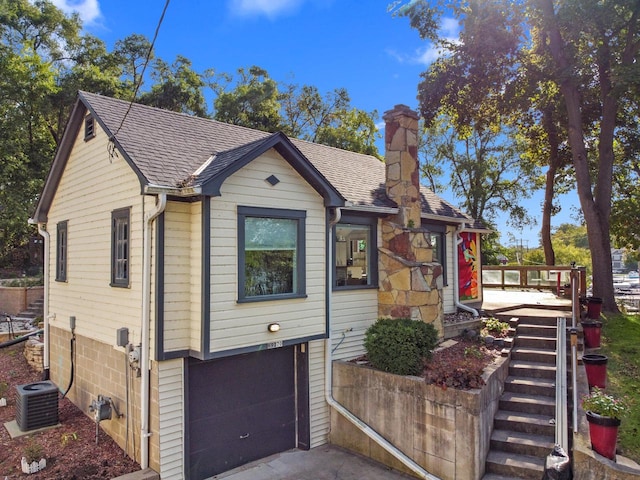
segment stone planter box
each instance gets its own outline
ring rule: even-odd
[[[460,322],[446,323],[444,325],[444,339],[448,339],[457,337],[461,335],[466,330],[471,329],[475,330],[480,331],[482,327],[482,319],[480,317],[469,320]]]
[[[26,310],[30,304],[40,299],[44,296],[44,286],[28,287],[10,287],[0,286],[0,312],[7,313],[11,315],[15,315]]]
[[[484,375],[486,383],[483,389],[469,390],[444,389],[426,384],[422,378],[390,374],[349,362],[337,361],[333,363],[333,375],[334,398],[428,472],[444,480],[479,480],[483,477],[485,460],[489,449],[494,417],[508,372],[508,357],[501,357],[491,366],[487,368]],[[332,411],[330,442],[361,454],[401,471],[409,472],[404,466],[354,426],[337,412]]]

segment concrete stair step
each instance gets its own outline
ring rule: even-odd
[[[546,396],[517,393],[509,392],[505,392],[501,397],[499,401],[499,406],[500,410],[507,410],[513,412],[522,412],[548,416],[550,418],[555,418],[555,397],[551,398]]]
[[[510,376],[506,378],[504,386],[505,391],[533,395],[537,395],[555,398],[555,381],[550,379],[533,378],[521,376]]]
[[[485,464],[485,471],[494,474],[502,475],[512,479],[517,478],[538,480],[543,477],[545,459],[524,455],[512,454],[504,452],[490,451]]]
[[[491,450],[520,454],[542,458],[546,457],[552,451],[554,444],[554,436],[545,436],[513,431],[501,430],[494,430],[491,436]]]
[[[482,478],[482,480],[513,480],[513,477],[489,473],[486,473]]]
[[[533,362],[521,360],[515,360],[511,359],[509,367],[509,374],[515,376],[552,379],[555,379],[556,371],[555,363],[551,365],[547,363]]]
[[[556,354],[555,350],[547,350],[538,348],[514,346],[511,351],[511,356],[512,360],[518,360],[542,363],[555,365],[556,361]]]
[[[502,315],[498,314],[497,317],[502,321],[508,322],[510,326],[523,325],[542,325],[551,326],[555,327],[557,324],[557,320],[555,316],[526,316],[514,317],[507,315]]]
[[[525,412],[505,411],[499,410],[494,417],[494,429],[506,430],[545,436],[555,436],[555,426],[552,422],[554,418],[547,415],[534,414]]]
[[[548,338],[552,338],[555,339],[557,335],[557,328],[556,326],[528,324],[522,324],[520,323],[517,328],[518,334]]]
[[[519,326],[518,332],[515,338],[515,346],[533,348],[546,349],[551,350],[555,352],[556,348],[556,341],[555,337],[553,338],[536,336],[526,335],[521,335]]]

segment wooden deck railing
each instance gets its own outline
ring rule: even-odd
[[[570,295],[570,273],[573,267],[569,266],[549,266],[545,265],[529,266],[521,266],[517,265],[509,266],[482,265],[482,277],[483,287],[494,288],[500,288],[545,289],[554,291],[559,296],[565,294],[565,285],[567,295]],[[579,270],[580,282],[580,296],[586,296],[586,269],[583,267],[574,267]]]

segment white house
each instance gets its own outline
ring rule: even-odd
[[[121,415],[99,423],[143,468],[151,467],[165,479],[202,479],[282,450],[312,448],[328,442],[330,405],[330,361],[362,355],[364,331],[380,316],[408,317],[442,326],[443,315],[481,300],[479,235],[485,228],[419,184],[416,113],[401,105],[386,113],[386,160],[272,134],[80,92],[33,218],[45,240],[45,369],[59,386],[74,381],[67,396],[85,411],[101,394]],[[75,356],[71,369],[70,342],[74,342]]]

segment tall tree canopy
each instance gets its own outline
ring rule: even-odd
[[[340,88],[322,97],[316,87],[279,84],[260,67],[238,70],[239,78],[233,86],[233,75],[219,74],[213,81],[211,72],[197,73],[188,58],[179,56],[171,63],[155,56],[150,41],[141,34],[132,34],[116,43],[111,52],[100,39],[84,33],[78,15],[66,15],[48,0],[0,0],[0,267],[10,259],[10,252],[26,244],[33,230],[27,223],[43,184],[57,146],[60,142],[79,89],[163,108],[204,117],[209,116],[205,94],[208,88],[213,88],[215,115],[220,120],[268,131],[281,130],[290,135],[330,145],[376,155],[376,112],[370,114],[352,107],[346,90]]]
[[[509,137],[506,127],[502,129],[489,128],[474,124],[467,128],[456,131],[449,116],[443,115],[432,123],[431,127],[425,129],[420,148],[422,158],[421,169],[433,192],[452,191],[456,197],[461,199],[461,205],[464,211],[488,225],[493,226],[499,213],[508,213],[510,218],[509,223],[516,228],[532,223],[531,217],[521,205],[520,201],[531,196],[536,181],[537,171],[535,162],[527,161],[521,154],[516,139]]]
[[[343,149],[379,156],[375,142],[379,135],[375,123],[378,117],[376,111],[369,113],[351,106],[350,98],[346,89],[339,88],[322,95],[316,86],[279,83],[271,78],[266,70],[253,65],[250,69],[239,68],[234,82],[234,77],[226,73],[209,75],[212,79],[209,84],[216,94],[214,102],[214,119],[270,132],[281,131],[293,137]]]
[[[448,109],[458,127],[468,125],[473,121],[496,122],[501,115],[528,112],[535,107],[528,97],[530,90],[520,88],[520,81],[532,59],[545,67],[546,76],[536,80],[537,89],[554,87],[565,111],[555,119],[560,138],[569,145],[579,200],[585,218],[592,257],[594,295],[604,298],[604,310],[616,311],[613,287],[610,235],[614,164],[627,162],[629,158],[616,158],[614,141],[627,110],[636,111],[640,64],[637,57],[640,46],[640,3],[635,0],[604,2],[597,0],[568,0],[559,3],[552,0],[478,0],[446,2],[461,23],[461,42],[457,44],[438,39],[437,27],[445,2],[440,2],[438,9],[425,0],[413,0],[401,7],[400,14],[408,16],[423,37],[437,41],[448,50],[448,56],[434,63],[424,74],[419,89],[421,112],[427,122],[431,122],[442,108]]]

